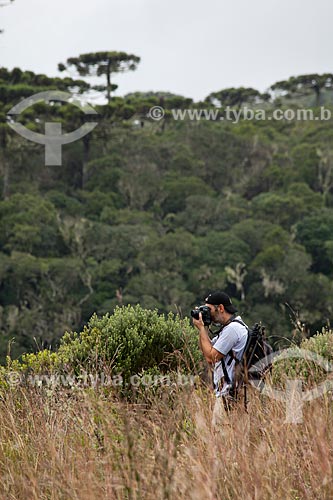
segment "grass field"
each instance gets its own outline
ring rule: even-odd
[[[0,408],[0,499],[87,499],[263,499],[333,499],[332,467],[333,451],[332,395],[305,405],[303,424],[285,424],[285,406],[275,401],[262,399],[256,392],[251,393],[248,414],[241,405],[233,411],[220,428],[213,430],[211,422],[214,396],[206,387],[168,388],[155,395],[146,393],[141,396],[141,403],[131,404],[120,401],[97,390],[79,391],[13,388],[2,397]]]

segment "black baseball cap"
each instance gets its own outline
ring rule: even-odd
[[[238,309],[233,305],[231,300],[229,296],[225,293],[223,292],[217,291],[210,294],[205,298],[205,302],[208,304],[214,305],[218,305],[223,304],[227,312],[231,313],[235,313]]]

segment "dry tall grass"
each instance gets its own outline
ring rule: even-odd
[[[166,387],[162,396],[145,395],[145,403],[132,405],[112,399],[95,390],[71,393],[64,390],[49,391],[19,388],[11,389],[0,402],[0,466],[1,474],[0,491],[1,499],[65,499],[145,499],[265,499],[333,499],[332,466],[333,431],[332,426],[332,402],[326,397],[305,405],[303,424],[284,424],[285,410],[284,405],[270,400],[263,401],[256,392],[252,394],[247,414],[241,406],[234,411],[221,429],[212,429],[211,421],[214,396],[207,388],[182,388],[175,390]]]

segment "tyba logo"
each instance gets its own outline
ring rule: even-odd
[[[263,394],[269,397],[286,403],[286,414],[285,423],[300,423],[304,420],[302,411],[304,402],[313,400],[322,396],[333,389],[333,381],[332,376],[327,375],[326,379],[322,383],[307,391],[302,390],[303,381],[299,378],[290,378],[286,380],[285,390],[279,390],[268,384],[265,380],[255,379],[251,380],[251,384]],[[256,373],[260,373],[274,363],[288,359],[299,359],[308,361],[308,369],[310,370],[312,362],[321,367],[321,369],[327,373],[333,373],[333,365],[326,359],[314,352],[298,348],[289,348],[284,350],[274,352],[259,361],[249,369],[249,373],[255,376]]]
[[[62,164],[62,146],[76,141],[80,139],[89,133],[97,126],[98,122],[87,122],[77,129],[69,133],[62,134],[62,124],[58,122],[45,122],[45,134],[41,134],[28,129],[20,123],[12,121],[8,124],[13,130],[26,139],[36,143],[45,145],[45,165],[53,165],[58,166]],[[34,95],[25,99],[11,109],[7,114],[10,116],[18,115],[31,106],[38,102],[45,102],[58,101],[70,103],[77,107],[86,115],[97,115],[98,113],[90,106],[86,104],[84,105],[76,101],[71,101],[73,96],[70,93],[58,91],[46,91]]]

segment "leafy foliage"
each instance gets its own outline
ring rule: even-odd
[[[125,307],[116,307],[113,315],[107,314],[99,318],[95,313],[80,333],[74,332],[66,332],[61,340],[59,349],[55,352],[45,349],[35,353],[27,353],[22,355],[20,362],[7,357],[7,368],[0,370],[0,386],[8,387],[7,375],[14,371],[26,376],[32,375],[52,375],[69,374],[79,377],[84,373],[92,375],[98,373],[110,374],[121,377],[122,394],[132,395],[131,381],[133,376],[158,375],[179,372],[200,372],[202,368],[202,359],[198,344],[198,335],[191,326],[188,319],[183,320],[169,312],[167,316],[158,314],[157,310],[144,309],[138,305],[134,307],[129,305]]]
[[[0,356],[4,361],[10,339],[15,338],[10,348],[12,357],[43,347],[57,348],[64,331],[81,331],[93,314],[112,314],[115,307],[129,304],[188,317],[190,308],[201,302],[209,290],[223,288],[229,293],[247,322],[264,321],[274,342],[280,346],[293,335],[286,302],[299,313],[310,336],[332,317],[333,263],[333,174],[332,129],[330,121],[277,121],[241,120],[237,122],[172,120],[171,109],[203,107],[188,98],[165,92],[132,93],[124,97],[110,97],[109,104],[97,106],[101,124],[86,139],[63,147],[63,165],[45,168],[43,146],[27,142],[13,132],[6,123],[6,114],[18,100],[41,90],[54,89],[84,92],[91,88],[86,81],[63,78],[52,78],[19,69],[0,68],[0,188]],[[20,121],[29,128],[43,133],[44,121],[60,121],[64,130],[71,131],[82,125],[85,117],[71,104],[49,106],[45,103],[38,103],[21,114]],[[276,103],[252,89],[222,89],[225,102],[237,107],[244,105],[275,110]],[[108,53],[96,53],[77,61],[83,78],[97,72],[105,77]],[[304,82],[304,96],[300,96],[299,86],[290,88],[289,106],[296,108],[314,93]],[[150,106],[164,106],[166,119],[156,122],[146,119]],[[113,52],[114,62],[113,73],[126,67],[117,66],[123,56]],[[320,96],[327,98],[330,89],[327,80]],[[216,103],[208,99],[204,106],[214,107]],[[314,289],[318,298],[314,310]]]
[[[121,373],[126,381],[133,375],[154,368],[163,372],[167,372],[180,366],[184,368],[192,369],[197,365],[200,358],[197,336],[189,323],[188,319],[182,320],[170,313],[166,316],[158,314],[157,310],[150,310],[137,306],[116,307],[113,315],[107,314],[101,318],[94,314],[80,334],[73,332],[64,334],[58,354],[63,363],[76,371],[83,369],[92,370],[105,366],[109,366],[117,373]]]

